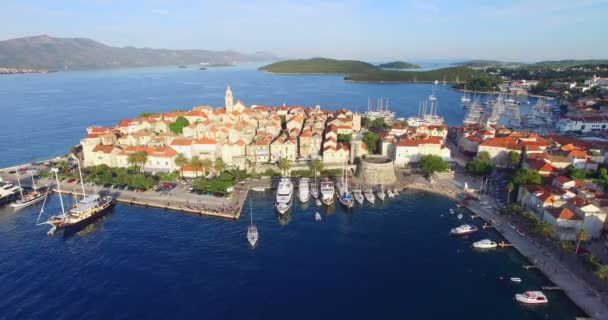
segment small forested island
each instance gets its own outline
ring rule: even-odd
[[[365,62],[353,60],[339,60],[323,58],[314,58],[310,59],[286,60],[270,64],[259,68],[259,70],[267,71],[271,73],[276,73],[280,74],[284,73],[289,74],[348,74],[366,72],[371,72],[379,70],[379,68],[371,64]]]
[[[436,81],[457,82],[462,82],[477,77],[481,77],[485,75],[483,72],[464,67],[452,67],[427,71],[410,71],[386,70],[368,63],[362,61],[350,60],[338,60],[323,58],[315,58],[311,59],[288,60],[275,63],[264,66],[258,69],[269,72],[279,74],[345,74],[345,81],[358,82],[432,82]]]
[[[416,69],[421,68],[421,66],[416,64],[406,62],[402,61],[392,61],[394,62],[390,62],[378,65],[379,68],[388,69]]]

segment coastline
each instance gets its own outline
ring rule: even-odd
[[[592,288],[583,280],[562,264],[559,259],[550,254],[543,246],[538,244],[535,240],[519,233],[512,227],[510,222],[502,216],[489,211],[479,206],[477,202],[471,202],[466,204],[467,209],[490,225],[524,257],[532,264],[550,281],[562,290],[568,297],[573,302],[588,315],[595,319],[604,319],[608,317],[608,299],[603,292],[598,292]],[[444,196],[456,201],[461,201],[457,196],[460,191],[457,179],[453,177],[445,178],[438,178],[434,184],[417,182],[408,185],[407,188],[429,192]]]

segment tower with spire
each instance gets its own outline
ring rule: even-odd
[[[228,86],[225,95],[225,106],[226,112],[228,112],[229,113],[233,111],[234,104],[234,100],[230,86]]]

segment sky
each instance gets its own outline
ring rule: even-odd
[[[176,49],[235,50],[246,53],[263,51],[287,58],[323,57],[372,61],[404,60],[409,61],[479,59],[526,62],[563,59],[608,59],[608,0],[526,0],[522,1],[494,0],[463,1],[451,0],[352,0],[303,0],[299,1],[261,0],[230,1],[210,0],[42,0],[17,1],[0,0],[3,13],[0,40],[44,34],[56,37],[79,37],[90,38],[108,45]]]

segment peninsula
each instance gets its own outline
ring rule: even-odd
[[[362,61],[352,60],[338,60],[323,58],[314,58],[312,59],[288,60],[274,63],[258,68],[261,70],[277,74],[343,74],[346,81],[355,82],[432,82],[437,81],[456,82],[456,83],[479,77],[486,76],[483,72],[464,67],[454,67],[425,71],[408,71],[386,70],[379,66],[376,66]]]
[[[207,66],[222,65],[233,65],[239,63],[270,61],[277,59],[271,54],[260,52],[249,54],[245,54],[234,51],[188,50],[173,50],[129,47],[113,47],[85,38],[58,38],[45,35],[27,37],[0,41],[0,67],[56,70],[77,69],[93,69],[127,67],[163,66],[178,65],[189,65],[203,63]]]
[[[388,69],[416,69],[421,68],[421,66],[416,64],[406,62],[402,61],[394,61],[392,62],[385,63],[377,65],[379,68]]]

